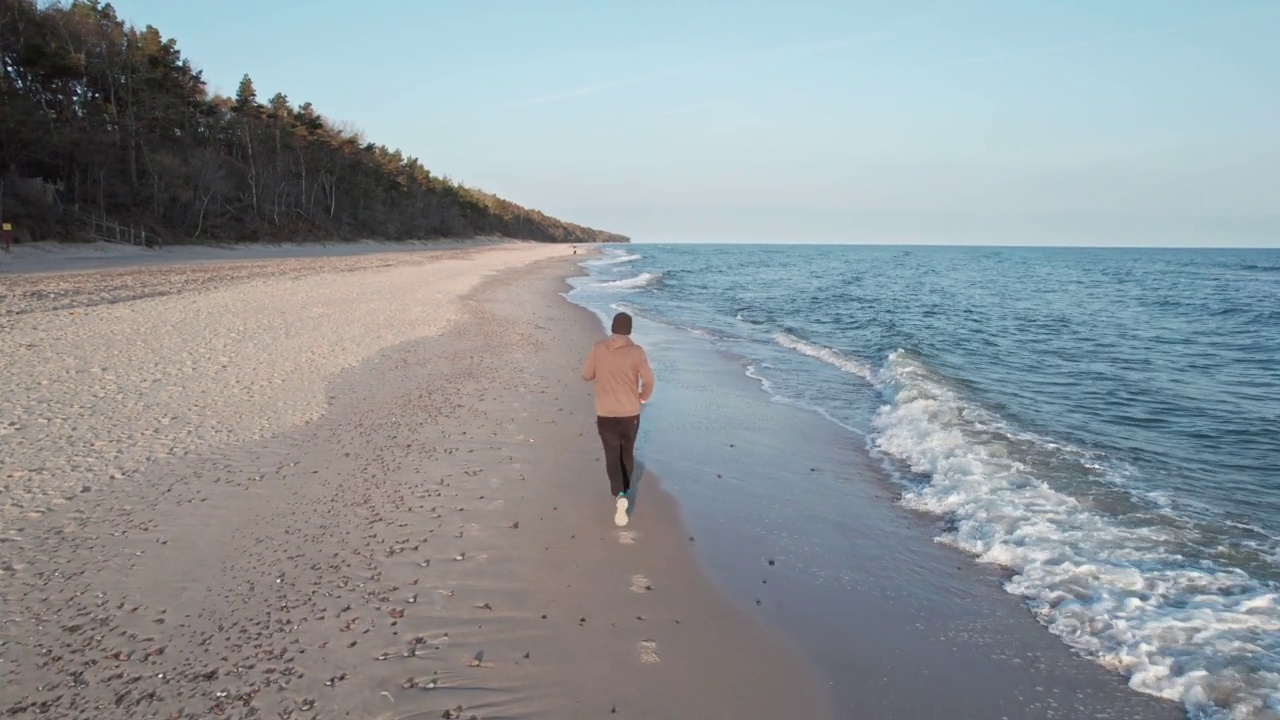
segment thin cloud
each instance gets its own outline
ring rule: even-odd
[[[660,116],[670,116],[688,114],[692,114],[702,110],[712,109],[722,104],[718,102],[703,102],[682,107],[670,109],[659,113]]]
[[[532,98],[516,103],[515,107],[527,107],[577,98],[616,88],[649,82],[681,74],[677,72],[665,72],[605,82],[565,91]]]
[[[1165,25],[1091,39],[1051,45],[1014,49],[990,54],[959,59],[899,70],[899,74],[923,74],[937,70],[985,64],[1016,58],[1050,55],[1071,50],[1110,45],[1157,35],[1168,34],[1216,23],[1274,11],[1276,7],[1265,7],[1216,16],[1192,22]]]
[[[575,99],[618,88],[672,78],[730,69],[773,57],[802,54],[822,54],[836,52],[857,46],[892,38],[937,17],[944,15],[962,6],[944,3],[931,9],[907,16],[876,30],[830,41],[822,41],[777,47],[758,52],[724,58],[705,64],[686,67],[634,77],[607,81],[555,93],[529,98],[515,103],[510,107],[528,107]],[[981,0],[962,5],[971,10],[975,6],[989,3],[993,0]]]

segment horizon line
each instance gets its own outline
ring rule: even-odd
[[[802,246],[806,247],[825,246],[898,247],[956,248],[1012,248],[1035,249],[1053,248],[1062,249],[1110,249],[1215,250],[1280,250],[1280,243],[1272,245],[1215,245],[1193,244],[1174,245],[1164,244],[1112,244],[1056,243],[1031,244],[1025,243],[989,243],[973,242],[955,243],[933,242],[904,242],[816,241],[757,241],[745,240],[741,241],[661,240],[637,240],[633,238],[627,243],[596,243],[601,245],[614,244],[647,245],[766,246]]]

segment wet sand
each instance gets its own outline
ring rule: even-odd
[[[615,529],[594,429],[589,388],[576,377],[581,354],[600,331],[595,319],[557,296],[573,260],[567,247],[505,246],[349,258],[257,260],[249,270],[211,264],[44,276],[54,293],[28,277],[0,276],[7,307],[0,319],[0,352],[9,360],[0,407],[0,435],[9,450],[0,465],[0,711],[17,718],[427,718],[614,717],[653,718],[831,717],[826,686],[788,640],[730,600],[701,573],[675,504],[649,476],[630,527]]]

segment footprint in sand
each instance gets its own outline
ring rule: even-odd
[[[638,647],[642,663],[655,663],[659,662],[659,658],[656,653],[657,642],[653,640],[644,640],[638,643]]]
[[[642,575],[634,575],[631,579],[631,591],[637,593],[644,593],[652,589],[647,578]]]
[[[624,530],[620,530],[618,534],[618,542],[623,545],[634,545],[636,536],[632,531]]]

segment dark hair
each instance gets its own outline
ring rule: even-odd
[[[632,318],[627,312],[619,312],[613,317],[611,330],[614,334],[626,336],[630,336],[632,329]]]

